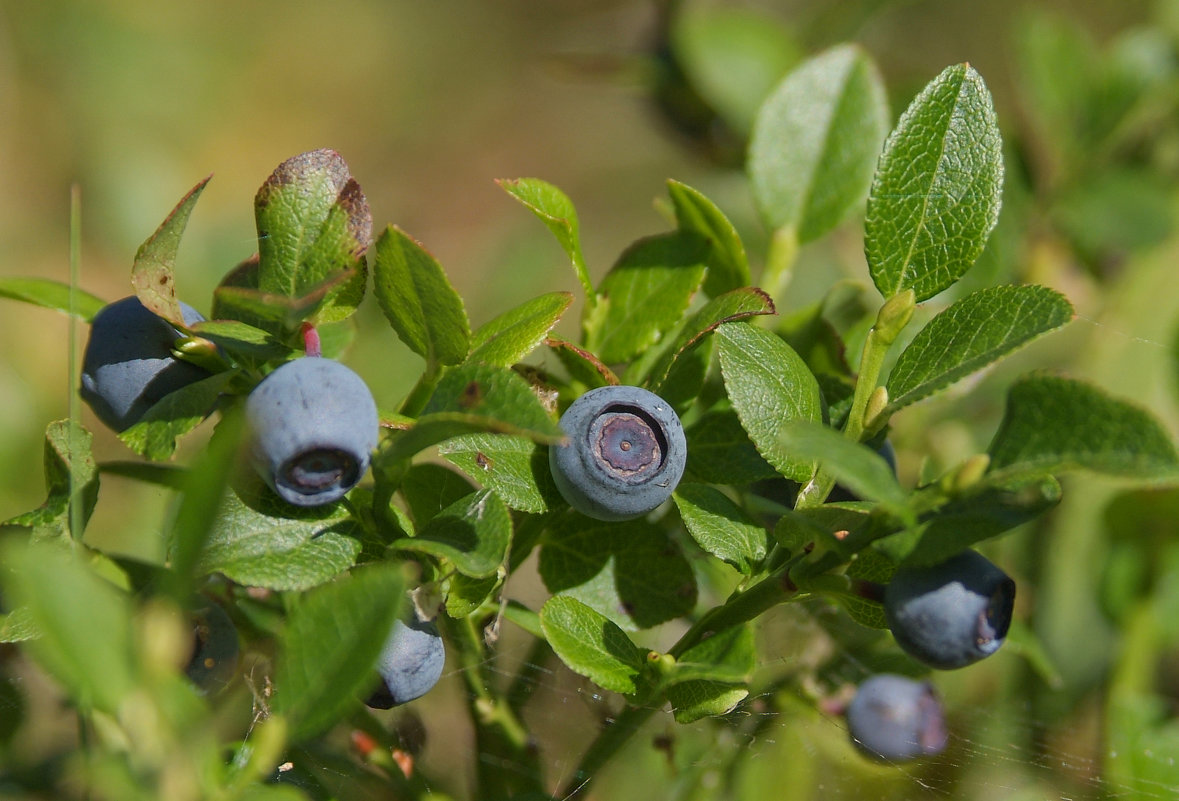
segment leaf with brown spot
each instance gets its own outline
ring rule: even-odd
[[[176,296],[174,282],[174,265],[180,242],[195,203],[212,176],[210,175],[200,182],[184,196],[152,235],[141,245],[136,254],[132,270],[132,283],[137,297],[146,308],[181,329],[187,328]]]

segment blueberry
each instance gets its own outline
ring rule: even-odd
[[[653,393],[634,386],[606,386],[589,391],[576,400],[560,419],[559,425],[569,439],[569,444],[550,448],[550,468],[556,484],[565,500],[575,509],[598,520],[611,521],[631,519],[647,513],[669,498],[683,474],[687,450],[685,437],[679,418],[669,404]]]
[[[940,700],[931,684],[896,675],[879,674],[862,682],[846,712],[849,730],[853,743],[864,753],[879,760],[898,761],[938,754],[945,748],[947,737]]]
[[[1001,570],[977,552],[967,550],[941,563],[927,567],[903,567],[897,570],[884,592],[884,607],[889,627],[899,645],[914,658],[930,666],[941,669],[954,669],[973,663],[995,652],[1003,643],[1011,620],[1015,593],[1015,583]]]
[[[389,633],[377,662],[376,669],[381,678],[381,686],[364,702],[370,707],[384,709],[406,703],[422,696],[436,685],[443,671],[445,656],[443,641],[434,622],[415,620],[408,623],[397,621]]]
[[[363,379],[343,364],[326,358],[304,357],[284,364],[267,376],[250,394],[245,404],[253,464],[261,476],[282,499],[297,506],[318,506],[336,501],[357,484],[368,468],[371,452],[378,445],[379,422],[375,402]]]
[[[149,409],[169,394],[210,375],[202,368],[172,356],[171,347],[184,334],[143,306],[137,297],[129,296],[106,306],[94,317],[83,358],[80,395],[104,424],[117,431],[123,431],[139,421]],[[190,325],[204,319],[196,310],[180,302],[183,319]]]
[[[193,653],[185,669],[186,676],[202,691],[214,693],[224,688],[232,677],[238,660],[239,648],[237,632],[230,618],[220,606],[211,605],[194,613]]]

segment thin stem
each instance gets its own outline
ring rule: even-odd
[[[443,372],[443,367],[432,360],[428,360],[426,369],[402,404],[400,413],[406,416],[415,418],[419,416],[437,385]]]
[[[535,745],[529,733],[506,699],[494,689],[488,660],[482,638],[473,619],[469,617],[452,623],[449,627],[470,693],[468,697],[470,717],[476,728],[476,738],[480,756],[477,768],[477,783],[480,797],[507,797],[522,792],[541,789],[540,769]]]
[[[775,605],[800,597],[798,589],[790,579],[790,571],[801,563],[797,558],[785,563],[754,585],[743,591],[733,595],[722,605],[702,615],[667,653],[676,659],[702,641],[721,632],[752,620]],[[601,731],[584,755],[576,771],[560,795],[561,800],[571,798],[584,791],[589,786],[603,766],[617,753],[659,707],[657,698],[644,698],[642,702],[628,706],[616,720]],[[815,571],[829,569],[831,559],[824,559],[813,566]]]
[[[791,225],[786,225],[775,230],[771,238],[760,283],[761,288],[768,293],[776,306],[780,306],[783,295],[792,278],[793,270],[799,251],[798,231]],[[774,318],[767,315],[760,320],[763,325],[772,325]]]
[[[84,501],[78,494],[80,488],[76,486],[77,466],[80,448],[76,441],[80,422],[80,397],[74,382],[78,374],[77,365],[77,292],[80,282],[81,236],[81,187],[77,184],[72,184],[70,193],[69,285],[68,304],[69,309],[68,320],[68,412],[71,423],[68,430],[70,461],[68,522],[71,538],[74,542],[79,542],[83,535],[84,519]]]
[[[711,636],[754,619],[773,606],[791,599],[797,592],[797,587],[790,581],[789,572],[798,560],[792,560],[783,564],[757,583],[742,591],[734,594],[721,606],[713,608],[700,617],[681,637],[667,653],[678,659],[691,648]]]
[[[602,730],[586,752],[573,775],[557,797],[563,801],[573,798],[586,790],[602,769],[642,727],[657,710],[656,706],[629,706]]]
[[[534,640],[529,651],[505,694],[508,705],[518,715],[530,698],[542,679],[549,671],[545,668],[544,663],[550,657],[552,653],[548,644],[544,639],[539,638]]]
[[[870,400],[878,385],[883,365],[890,347],[911,318],[915,304],[914,294],[911,289],[892,297],[884,303],[878,313],[876,322],[869,331],[865,339],[851,407],[844,429],[844,436],[858,443],[865,431],[865,414]],[[800,509],[814,507],[822,504],[836,483],[834,477],[824,469],[820,469],[807,485],[799,492],[795,508]]]

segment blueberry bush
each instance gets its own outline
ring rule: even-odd
[[[375,230],[365,193],[340,154],[324,148],[294,156],[277,167],[254,196],[258,251],[224,274],[204,317],[177,297],[174,267],[182,236],[208,178],[189,191],[134,256],[131,296],[109,303],[76,287],[38,278],[2,279],[0,295],[64,312],[91,325],[78,386],[97,423],[118,432],[125,453],[96,455],[82,412],[47,425],[44,503],[3,523],[1,657],[5,671],[32,670],[55,686],[75,719],[79,748],[5,772],[4,785],[31,798],[187,799],[474,798],[483,801],[589,797],[614,758],[651,743],[651,719],[666,717],[723,750],[727,731],[758,743],[765,720],[825,718],[842,731],[840,747],[878,771],[955,748],[955,716],[933,686],[982,659],[1010,660],[1033,681],[1060,683],[1059,669],[1030,623],[1040,598],[1005,571],[994,541],[1013,530],[1027,531],[1069,496],[1061,476],[1079,471],[1134,485],[1121,502],[1139,508],[1179,478],[1179,458],[1166,427],[1137,401],[1041,365],[1005,383],[1005,408],[984,449],[952,465],[890,435],[916,404],[953,388],[968,418],[974,375],[1075,319],[1066,295],[997,267],[1027,222],[1025,196],[999,220],[1011,159],[983,76],[964,62],[936,74],[893,123],[882,78],[865,49],[841,44],[797,63],[752,102],[680,41],[696,103],[728,128],[708,149],[720,161],[740,160],[764,232],[765,252],[754,255],[719,201],[673,179],[659,205],[667,225],[626,247],[600,279],[587,262],[573,199],[541,178],[501,180],[501,188],[552,233],[570,288],[525,299],[473,329],[462,299],[427,246],[393,224]],[[93,546],[86,531],[109,478],[172,496],[164,560],[148,563]],[[602,723],[580,746],[579,762],[555,770],[528,712],[541,674],[575,676],[602,707]],[[399,397],[375,397],[347,362],[358,309],[371,302],[423,364]],[[1150,561],[1132,532],[1119,539],[1109,565],[1126,577],[1103,599],[1148,663],[1157,650]],[[428,732],[445,664],[461,684],[476,758],[435,776],[418,764],[418,718]],[[849,230],[862,232],[864,288],[831,281],[816,304],[794,302],[804,249]],[[1141,665],[1125,664],[1108,706],[1109,738],[1176,738]],[[769,673],[762,669],[776,617],[788,606],[812,615],[814,649]],[[721,779],[683,770],[674,798],[739,797],[742,748],[728,746]],[[1081,223],[1085,200],[1063,191],[1046,219],[1099,264],[1107,241]],[[1164,788],[1174,773],[1127,750],[1104,766],[1119,786]],[[6,738],[42,709],[6,676]],[[509,671],[491,667],[501,640],[527,641],[527,657]],[[1115,121],[1085,118],[1093,137],[1130,134]],[[683,106],[664,106],[682,128]]]

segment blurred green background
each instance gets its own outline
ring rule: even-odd
[[[741,138],[684,118],[669,63],[656,57],[668,4],[636,0],[247,2],[1,1],[0,13],[0,275],[69,279],[69,186],[82,188],[82,288],[111,300],[128,294],[133,252],[193,183],[214,172],[189,226],[177,267],[180,297],[205,312],[220,276],[255,250],[252,194],[279,161],[320,146],[339,150],[366,192],[378,227],[395,222],[434,252],[465,299],[474,326],[535,294],[576,285],[549,233],[493,183],[496,178],[537,176],[562,187],[578,206],[586,256],[596,277],[633,238],[667,227],[653,204],[671,177],[705,190],[735,220],[753,254],[765,252],[740,169],[716,159]],[[1174,226],[1179,170],[1179,2],[764,1],[684,3],[687,15],[738,9],[757,15],[783,47],[769,60],[783,68],[838,41],[857,40],[882,67],[895,115],[946,64],[969,60],[988,81],[1009,146],[1004,217],[972,284],[1031,280],[1059,288],[1078,306],[1078,320],[967,387],[904,412],[895,422],[903,481],[950,466],[988,444],[1011,376],[1034,367],[1061,369],[1144,404],[1179,431],[1175,373],[1179,246]],[[867,766],[850,751],[836,722],[809,709],[780,725],[767,720],[750,750],[756,703],[744,721],[682,729],[660,722],[676,746],[636,751],[595,790],[599,798],[708,797],[733,752],[746,751],[733,784],[747,797],[1175,798],[1179,692],[1179,564],[1173,491],[1138,492],[1081,477],[1066,482],[1066,500],[1044,523],[999,541],[993,553],[1021,583],[1021,614],[1044,642],[1061,680],[1049,683],[1014,651],[964,673],[939,676],[957,737],[948,755],[928,766],[901,769]],[[62,315],[5,301],[0,308],[0,520],[31,508],[41,500],[40,451],[45,424],[68,415],[70,328]],[[542,690],[532,720],[559,777],[611,702],[587,697],[579,680],[556,672]],[[108,545],[156,557],[167,498],[159,492],[107,480],[94,528]],[[400,344],[371,303],[348,361],[368,379],[382,407],[394,409],[416,378],[421,363]],[[805,303],[842,275],[866,285],[857,221],[803,252],[789,306]],[[767,624],[766,680],[817,657],[808,648],[851,648],[815,635],[816,618],[791,609]],[[1128,692],[1157,701],[1130,729],[1164,732],[1141,775],[1111,755],[1110,703]],[[447,701],[421,710],[437,743],[458,725],[457,681]],[[115,437],[94,425],[99,459],[127,457]],[[693,36],[674,28],[670,51],[692,68]],[[1136,614],[1161,621],[1136,639],[1124,633]],[[428,753],[428,763],[446,772],[446,747]],[[948,300],[939,297],[919,313],[926,320]],[[1126,678],[1132,658],[1148,667]],[[789,705],[770,694],[765,709]]]

